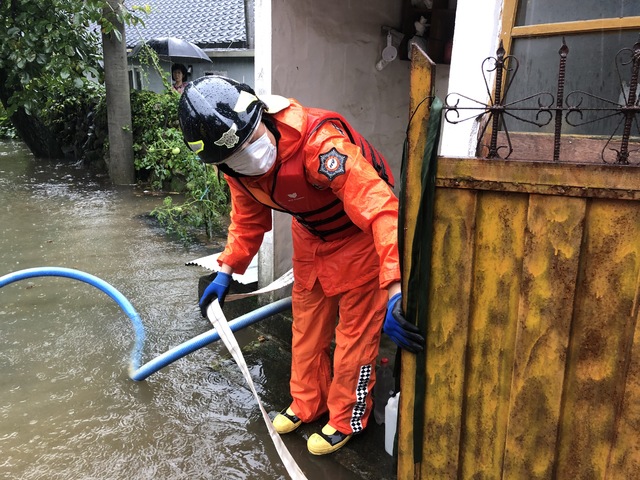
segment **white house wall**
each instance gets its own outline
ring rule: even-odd
[[[382,30],[383,26],[397,27],[400,23],[401,6],[399,1],[379,0],[358,1],[326,0],[321,2],[309,0],[272,0],[271,92],[295,98],[304,104],[339,111],[384,154],[398,172],[408,113],[409,62],[398,60],[391,63],[382,71],[376,71],[375,66],[386,43]],[[256,24],[261,21],[257,15]]]
[[[375,67],[387,42],[383,29],[384,25],[396,29],[401,25],[401,2],[390,0],[326,0],[321,2],[309,0],[255,0],[255,86],[258,94],[273,93],[295,98],[306,105],[335,110],[341,113],[387,157],[395,175],[399,180],[402,149],[409,116],[409,91],[410,61],[396,59],[380,72]],[[480,73],[481,60],[495,53],[501,0],[458,0],[452,65],[437,65],[436,70],[436,94],[443,99],[450,90],[466,92],[475,98],[484,99],[486,94]],[[288,216],[277,213],[274,217],[274,229],[266,238],[260,253],[260,281],[264,285],[290,268],[291,247],[289,231],[291,222]],[[465,156],[471,151],[470,145],[474,142],[473,121],[466,125],[444,128],[441,152]],[[448,86],[450,74],[457,79]]]
[[[495,56],[499,43],[499,32],[503,0],[458,0],[457,5],[453,47],[448,86],[448,92],[456,92],[484,103],[489,101],[482,73],[481,66],[484,59]],[[478,124],[474,119],[457,124],[444,122],[439,152],[442,156],[464,157],[475,156],[478,128]],[[491,89],[493,83],[493,76],[488,81]],[[446,96],[440,95],[443,100]]]

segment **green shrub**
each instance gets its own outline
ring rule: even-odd
[[[204,164],[192,156],[194,163],[189,170],[190,176],[186,184],[186,191],[183,203],[176,204],[171,196],[164,197],[163,206],[155,208],[151,213],[168,231],[176,234],[184,241],[189,241],[195,237],[199,229],[204,228],[206,236],[210,238],[221,232],[225,219],[229,212],[229,202],[228,187],[224,181],[217,173],[214,168]]]
[[[17,138],[17,133],[6,113],[1,103],[0,104],[0,139],[13,139]]]
[[[159,94],[149,91],[132,91],[132,117],[134,144],[134,161],[139,180],[157,191],[167,191],[183,195],[183,201],[178,203],[170,196],[166,197],[162,205],[151,212],[169,232],[176,234],[185,241],[192,240],[202,228],[208,238],[212,237],[221,230],[224,218],[229,214],[229,197],[227,185],[214,169],[206,166],[185,146],[177,119],[177,109],[179,96],[170,91]]]
[[[105,90],[103,86],[96,83],[90,83],[83,86],[65,85],[51,91],[44,106],[39,115],[42,121],[49,127],[68,157],[75,161],[84,160],[89,163],[88,159],[95,149],[103,155],[103,141],[95,142],[96,129],[95,125],[96,107],[105,97]],[[105,114],[105,129],[103,139],[106,135],[106,110]],[[99,157],[93,160],[103,159]]]

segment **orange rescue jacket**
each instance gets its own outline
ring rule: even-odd
[[[381,289],[400,278],[397,243],[397,216],[398,202],[389,185],[393,185],[393,177],[384,157],[353,129],[343,117],[333,112],[303,107],[292,99],[291,106],[273,115],[281,137],[278,142],[278,156],[271,171],[260,177],[226,177],[232,196],[231,224],[226,248],[219,258],[219,262],[228,264],[239,273],[243,273],[260,246],[264,232],[271,230],[271,208],[293,215],[294,265],[296,280],[310,288],[317,277],[328,295],[358,286],[379,274]],[[349,261],[349,269],[345,268],[345,261]]]

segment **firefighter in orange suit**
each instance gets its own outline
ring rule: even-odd
[[[375,383],[375,365],[382,329],[401,347],[412,352],[421,351],[424,340],[417,328],[404,319],[401,307],[400,276],[397,240],[398,202],[390,187],[394,179],[384,158],[337,113],[302,106],[294,100],[276,96],[257,97],[250,87],[225,77],[207,76],[195,81],[186,88],[179,105],[179,119],[185,142],[204,162],[215,164],[224,173],[231,192],[232,210],[226,248],[219,257],[220,271],[200,298],[202,315],[216,297],[223,304],[233,272],[243,273],[260,247],[264,233],[272,228],[271,209],[292,214],[293,261],[294,281],[292,296],[293,329],[290,392],[293,402],[273,419],[274,428],[281,434],[293,431],[303,422],[312,422],[328,412],[329,422],[307,440],[311,454],[321,455],[333,452],[366,427],[372,408],[372,389]],[[335,338],[335,350],[331,364],[330,345]]]

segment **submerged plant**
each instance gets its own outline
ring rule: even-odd
[[[193,162],[188,169],[188,174],[184,197],[182,203],[176,203],[171,196],[165,197],[162,206],[156,208],[151,213],[169,232],[177,235],[184,241],[191,241],[196,235],[198,229],[203,228],[207,237],[211,238],[221,231],[230,208],[228,188],[224,179],[219,176],[214,168],[201,163],[194,154],[189,154]]]

